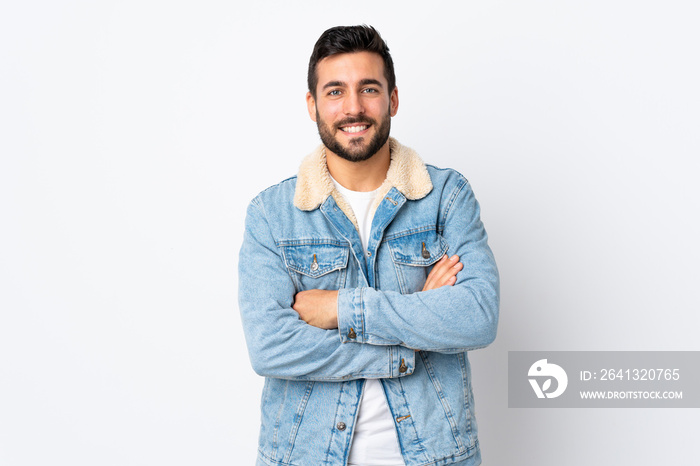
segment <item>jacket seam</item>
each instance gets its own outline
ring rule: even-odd
[[[289,440],[288,439],[289,446],[288,450],[283,460],[288,463],[290,462],[294,447],[297,433],[303,419],[309,399],[314,388],[315,382],[309,381],[307,383],[307,387],[304,396],[300,402],[295,415],[298,418],[292,427]]]
[[[387,244],[391,253],[390,258],[395,265],[402,265],[412,267],[428,267],[437,263],[449,249],[449,245],[443,237],[439,233],[438,235],[440,248],[439,253],[434,255],[430,260],[422,259],[422,262],[412,262],[409,260],[403,260],[397,257],[397,252],[391,244]]]
[[[460,175],[462,182],[456,187],[451,196],[447,204],[443,218],[441,224],[443,230],[446,223],[452,207],[456,201],[457,198],[461,192],[468,183],[468,181],[464,177]]]
[[[427,463],[423,463],[418,466],[429,466],[438,464],[447,460],[456,459],[462,457],[466,459],[472,456],[473,452],[479,448],[479,442],[477,441],[471,446],[467,447],[460,451],[456,454],[436,459]]]
[[[431,362],[428,361],[427,356],[424,351],[419,354],[423,360],[423,363],[429,378],[434,389],[435,389],[441,405],[446,419],[451,428],[450,430],[453,436],[454,440],[459,452],[465,451],[465,447],[460,440],[459,431],[454,418],[453,410],[449,405],[445,397],[442,386],[436,376]]]
[[[391,234],[386,236],[382,239],[382,243],[390,241],[403,237],[412,235],[418,233],[429,231],[437,231],[437,226],[432,224],[421,227],[414,228]]]
[[[463,385],[464,407],[468,429],[467,438],[471,444],[471,442],[473,435],[473,426],[470,408],[473,400],[470,400],[471,386],[471,372],[468,368],[468,364],[466,360],[466,354],[464,353],[459,354],[459,359],[462,372]]]
[[[411,423],[415,438],[418,445],[418,450],[428,461],[429,459],[428,453],[424,445],[421,437],[419,435],[415,423]],[[401,391],[405,405],[411,407],[405,394],[405,389],[403,384],[403,380],[399,379],[398,381],[401,388]],[[415,362],[414,364],[414,371],[415,369]]]
[[[291,240],[289,239],[285,239],[275,240],[275,244],[279,247],[299,246],[318,245],[329,245],[343,247],[348,247],[348,242],[329,238],[300,238]]]
[[[363,342],[367,342],[368,340],[366,325],[365,320],[365,306],[364,297],[365,287],[360,288],[360,319],[362,331],[362,336]]]
[[[293,466],[293,463],[284,462],[278,461],[272,458],[271,458],[266,454],[264,452],[261,448],[258,448],[258,453],[261,458],[268,464],[272,464],[282,466]]]
[[[258,198],[262,194],[266,193],[266,192],[292,181],[296,179],[298,175],[294,175],[289,177],[275,184],[270,186],[259,192],[259,194],[255,197]]]
[[[263,201],[258,196],[250,202],[257,207],[267,226],[269,233],[272,238],[277,249],[277,254],[284,263],[287,274],[294,285],[296,291],[301,290],[301,284],[298,279],[286,265],[286,260],[282,248],[279,246],[278,241],[273,235],[273,231],[270,224]],[[278,184],[281,184],[295,177],[293,177]],[[273,186],[265,190],[266,191],[274,187]]]

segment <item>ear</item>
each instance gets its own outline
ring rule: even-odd
[[[310,117],[312,121],[316,122],[316,107],[315,100],[310,91],[306,95],[307,109]]]
[[[394,87],[393,91],[391,92],[390,101],[390,116],[393,117],[397,114],[398,109],[399,105],[398,88]]]

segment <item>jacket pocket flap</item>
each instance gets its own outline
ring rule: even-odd
[[[345,268],[348,262],[349,252],[348,247],[334,244],[303,244],[299,245],[288,245],[282,247],[283,254],[286,265],[291,270],[313,278],[317,278],[333,271]]]
[[[392,259],[395,263],[413,266],[421,266],[423,267],[431,265],[438,261],[447,251],[449,247],[447,243],[442,236],[433,231],[424,231],[396,238],[388,241],[391,252]]]

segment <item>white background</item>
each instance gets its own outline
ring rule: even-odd
[[[512,350],[699,350],[700,126],[699,6],[693,1],[632,1],[344,2],[118,1],[4,1],[0,5],[0,465],[251,465],[255,458],[262,381],[250,368],[237,308],[237,260],[246,205],[258,191],[296,173],[301,158],[318,144],[317,129],[307,116],[304,100],[307,61],[315,41],[324,29],[339,24],[372,23],[388,40],[395,62],[401,104],[391,133],[433,165],[454,167],[466,175],[476,192],[502,276],[501,322],[496,343],[471,355],[484,465],[697,465],[698,409],[508,409],[507,404],[507,351]]]

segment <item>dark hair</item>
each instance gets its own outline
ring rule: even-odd
[[[314,47],[309,63],[307,81],[311,94],[316,98],[316,88],[318,81],[316,70],[318,62],[327,57],[339,54],[364,51],[376,53],[384,60],[384,75],[388,82],[389,92],[393,91],[396,84],[393,61],[386,43],[372,26],[361,25],[359,26],[339,26],[328,29],[320,36]]]

